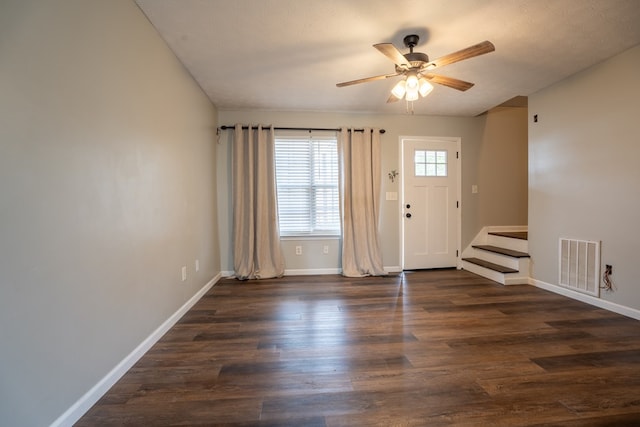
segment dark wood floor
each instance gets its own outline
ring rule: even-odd
[[[526,285],[505,287],[462,270],[413,272],[382,278],[347,279],[338,276],[288,277],[278,280],[240,282],[223,279],[172,329],[79,421],[77,426],[128,425],[329,426],[438,426],[442,425],[489,426],[619,426],[640,425],[640,322]]]

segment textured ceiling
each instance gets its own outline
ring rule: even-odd
[[[476,86],[464,92],[437,85],[429,96],[414,103],[414,114],[470,116],[479,114],[516,96],[526,96],[640,43],[640,0],[288,0],[135,0],[176,55],[219,109],[237,109],[371,112],[405,114],[407,106],[404,101],[386,105],[389,92],[399,77],[340,88],[335,83],[394,72],[393,63],[371,46],[376,43],[391,42],[405,54],[402,38],[408,34],[418,34],[421,39],[415,51],[424,52],[434,59],[485,40],[493,41],[495,52],[437,69],[437,73],[473,82]]]

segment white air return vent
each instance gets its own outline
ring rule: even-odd
[[[571,289],[577,291],[598,297],[599,293],[600,248],[600,242],[570,239],[561,238],[559,246],[559,264],[560,268],[559,277],[559,281],[560,285]]]

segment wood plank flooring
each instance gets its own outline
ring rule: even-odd
[[[350,279],[337,276],[305,276],[246,282],[222,279],[79,421],[76,426],[168,425],[287,426],[640,426],[640,322],[527,285],[506,287],[462,270],[434,270],[381,277]]]

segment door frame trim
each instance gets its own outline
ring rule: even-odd
[[[458,254],[456,258],[456,269],[462,269],[462,250],[461,246],[462,224],[462,209],[463,205],[462,194],[462,150],[462,137],[440,136],[421,136],[401,135],[398,137],[400,172],[398,177],[398,181],[400,192],[400,202],[398,205],[398,219],[399,217],[398,227],[400,239],[399,252],[399,257],[401,269],[404,270],[404,243],[403,220],[404,194],[404,184],[403,180],[404,174],[404,141],[409,139],[413,140],[418,139],[424,140],[430,142],[437,142],[454,143],[456,152],[458,153],[457,161],[458,161],[456,177],[457,182],[456,195],[459,204],[456,217],[457,222],[456,237],[456,242]]]

